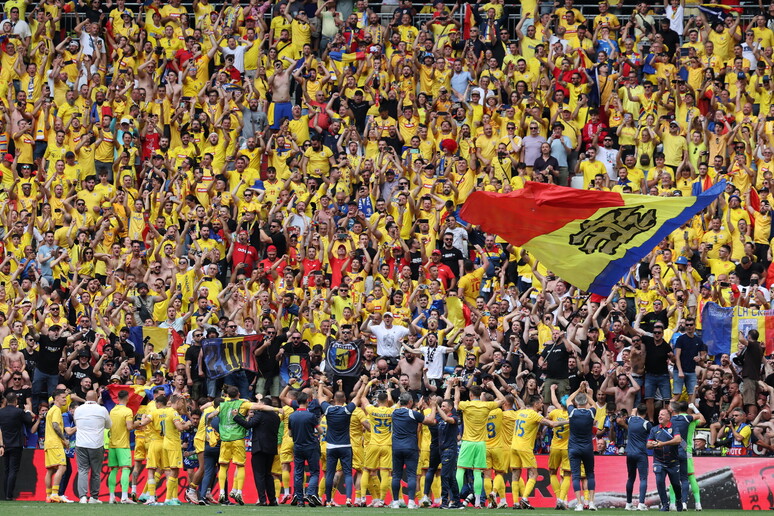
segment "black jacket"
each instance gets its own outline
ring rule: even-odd
[[[25,426],[30,427],[33,423],[32,414],[14,406],[6,406],[0,410],[0,431],[2,431],[3,441],[6,448],[19,448],[24,446],[25,442]]]
[[[239,413],[234,417],[234,421],[243,427],[252,429],[252,452],[255,453],[259,452],[271,455],[276,455],[278,451],[278,433],[281,421],[279,416],[274,412],[256,411],[255,415],[248,420]]]

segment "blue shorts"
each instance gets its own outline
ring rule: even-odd
[[[276,130],[280,129],[282,118],[292,119],[292,103],[288,102],[284,102],[278,103],[274,102],[276,103],[272,103],[273,109],[273,118],[272,123],[270,126],[271,129]]]
[[[47,141],[39,140],[35,142],[33,154],[33,159],[42,159],[46,153],[47,147]]]
[[[645,392],[644,399],[668,400],[671,399],[670,388],[670,378],[669,374],[658,375],[646,373],[645,378]]]
[[[691,373],[685,372],[683,379],[679,378],[679,372],[676,367],[673,372],[673,387],[672,394],[679,396],[682,392],[684,385],[688,396],[692,395],[696,387],[697,382],[696,377],[696,373]]]

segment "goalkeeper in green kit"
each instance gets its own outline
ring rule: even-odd
[[[693,403],[689,404],[683,401],[673,401],[671,405],[672,412],[671,423],[684,438],[680,446],[678,455],[682,493],[682,500],[677,502],[671,485],[669,493],[671,507],[675,507],[675,503],[682,503],[682,509],[687,511],[687,500],[689,485],[694,497],[696,511],[701,511],[700,493],[699,486],[694,474],[694,467],[692,454],[694,435],[697,425],[704,425],[706,420]]]

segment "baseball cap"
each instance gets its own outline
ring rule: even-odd
[[[112,203],[106,201],[101,204],[101,208],[104,209],[108,209],[112,208]]]
[[[388,311],[383,314],[383,317],[392,317],[390,318],[394,317],[392,313]]]
[[[277,250],[276,246],[272,245],[271,245],[267,247],[267,252],[272,251],[277,252]]]
[[[434,255],[438,255],[440,256],[442,254],[440,250],[436,249],[434,250],[433,250],[431,254]]]
[[[6,161],[10,163],[11,163],[14,161],[14,157],[12,154],[8,153],[4,155],[5,162]]]
[[[123,124],[125,123],[128,124],[130,123],[130,119],[125,117],[121,119],[120,123]]]
[[[679,256],[675,261],[676,264],[681,265],[686,265],[689,263],[687,258],[684,256]]]

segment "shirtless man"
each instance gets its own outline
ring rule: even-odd
[[[19,349],[20,341],[15,337],[11,337],[9,344],[9,348],[2,351],[3,366],[4,370],[2,380],[4,385],[8,385],[11,377],[13,373],[21,373],[23,378],[25,387],[30,384],[30,378],[26,370],[26,361],[23,353]]]
[[[423,384],[423,373],[425,364],[424,360],[417,355],[410,353],[406,353],[404,357],[400,359],[396,368],[396,374],[407,375],[409,380],[408,385],[408,390],[412,392],[421,392]]]
[[[279,131],[283,118],[292,119],[292,105],[290,101],[290,82],[291,72],[295,67],[296,61],[284,56],[281,58],[291,63],[287,68],[283,68],[282,59],[275,60],[273,65],[276,72],[268,80],[268,86],[271,90],[272,94],[272,98],[273,118],[269,117],[271,122],[270,129],[273,131]]]
[[[631,372],[618,374],[614,383],[613,379],[613,374],[616,369],[611,369],[599,389],[606,394],[611,396],[615,396],[615,400],[617,409],[626,409],[627,414],[632,414],[636,397],[640,389],[639,383],[632,377]]]
[[[164,270],[160,261],[154,260],[150,265],[146,274],[145,278],[145,282],[151,285],[156,285],[156,280],[160,279],[162,283],[166,284],[167,280],[171,280],[171,271],[168,269]]]

